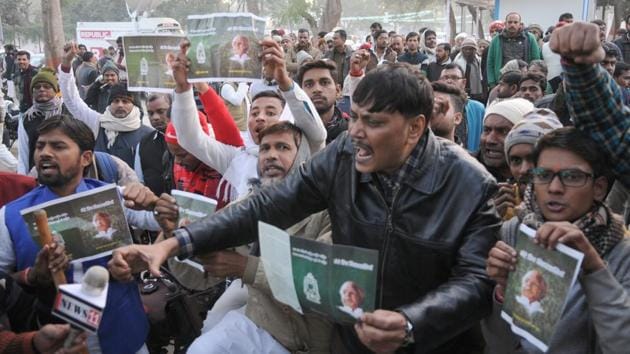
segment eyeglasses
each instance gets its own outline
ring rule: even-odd
[[[530,170],[529,174],[531,178],[531,182],[535,184],[550,184],[557,175],[564,187],[581,187],[585,185],[589,178],[593,178],[595,176],[591,173],[587,173],[577,169],[567,169],[556,172],[543,168],[535,168]]]
[[[439,78],[439,81],[449,81],[449,80],[453,81],[462,80],[463,78],[458,76],[450,75],[446,75]]]

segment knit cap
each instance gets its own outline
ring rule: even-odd
[[[526,114],[523,119],[512,128],[506,137],[504,142],[506,158],[512,146],[519,144],[528,144],[535,145],[538,140],[544,135],[556,129],[563,127],[562,123],[559,120],[554,112],[548,109],[536,109]]]
[[[312,60],[313,58],[310,54],[303,50],[301,50],[296,53],[296,61],[298,65],[299,66],[300,66],[307,60]]]
[[[117,84],[112,86],[110,93],[108,104],[108,105],[112,103],[115,98],[123,98],[129,100],[135,104],[136,104],[136,102],[134,94],[128,91],[126,85],[127,84],[119,83]]]
[[[112,60],[106,60],[101,69],[101,73],[103,76],[106,72],[110,71],[113,71],[118,77],[119,75],[119,70]]]
[[[462,43],[461,48],[472,47],[476,49],[477,49],[477,44],[474,38],[470,37],[466,37]]]
[[[47,83],[52,86],[55,92],[59,92],[58,80],[54,72],[51,68],[45,67],[40,69],[40,71],[32,78],[30,88],[31,92],[36,84],[42,82]]]
[[[514,98],[495,103],[487,108],[484,117],[484,121],[489,115],[493,114],[498,115],[506,119],[515,125],[523,119],[526,114],[530,112],[534,109],[534,105],[529,101],[525,99],[521,98]]]

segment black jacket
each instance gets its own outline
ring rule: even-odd
[[[258,219],[284,229],[309,215],[327,208],[332,222],[333,243],[350,245],[379,250],[379,270],[376,308],[401,311],[413,322],[416,346],[409,352],[469,352],[461,338],[490,311],[493,284],[485,274],[485,260],[492,245],[496,242],[500,223],[491,200],[497,189],[495,179],[462,148],[444,139],[437,138],[429,130],[425,149],[419,167],[403,183],[390,209],[378,189],[371,181],[374,176],[357,172],[354,166],[354,147],[346,132],[279,184],[263,188],[251,197],[187,227],[193,241],[195,252],[224,249],[256,240]],[[348,348],[351,353],[364,352],[360,345]],[[356,339],[344,337],[345,344],[356,345]]]

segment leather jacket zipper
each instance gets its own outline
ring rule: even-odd
[[[371,185],[375,190],[380,197],[386,207],[387,214],[385,236],[385,240],[382,248],[380,252],[383,258],[381,263],[379,279],[380,286],[379,287],[380,292],[379,302],[377,308],[382,308],[383,300],[384,270],[385,266],[387,257],[387,251],[389,247],[390,236],[393,230],[392,219],[393,209],[400,187],[395,188],[393,196],[392,201],[391,207],[387,207],[387,203],[384,198],[375,186]]]

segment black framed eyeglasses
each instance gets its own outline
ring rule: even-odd
[[[566,169],[555,172],[551,170],[543,168],[534,168],[529,171],[530,181],[535,184],[550,184],[557,175],[563,185],[567,187],[581,187],[585,185],[589,179],[594,177],[593,173],[589,173],[576,169]]]

